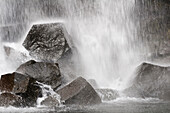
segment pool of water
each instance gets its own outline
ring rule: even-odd
[[[170,102],[166,101],[162,101],[157,99],[136,99],[132,98],[130,99],[118,99],[114,101],[110,102],[103,102],[102,104],[91,106],[83,106],[73,105],[67,106],[61,105],[63,106],[53,108],[49,107],[40,107],[22,108],[17,108],[11,107],[3,108],[5,107],[0,107],[0,112],[5,113],[14,112],[19,113],[17,112],[28,113],[170,113]]]

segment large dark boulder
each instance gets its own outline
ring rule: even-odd
[[[8,93],[4,93],[0,94],[0,106],[6,106],[4,107],[12,106],[19,107],[22,102],[22,98],[19,96],[14,94]]]
[[[51,23],[47,24],[41,24],[33,25],[26,38],[23,44],[23,45],[30,53],[30,55],[38,59],[45,61],[56,61],[66,52],[70,49],[70,48],[66,39],[69,39],[69,35],[66,30],[63,24],[61,23]]]
[[[54,89],[58,88],[61,84],[61,80],[62,81],[60,72],[58,64],[51,63],[41,62],[37,62],[33,60],[31,60],[21,65],[16,71],[17,72],[18,72],[31,77],[36,79],[38,81],[45,84],[50,85]]]
[[[34,78],[27,76],[23,75],[19,73],[13,72],[15,73],[3,75],[1,76],[0,85],[0,91],[3,92],[0,96],[0,98],[1,100],[5,102],[4,105],[4,106],[8,105],[21,106],[21,107],[26,106],[32,106],[36,105],[37,98],[42,96],[42,91],[41,87],[37,84],[37,82]],[[15,103],[12,102],[15,100]],[[3,98],[7,98],[5,99],[3,100]],[[1,103],[0,105],[2,105]],[[12,104],[9,104],[10,103]]]
[[[22,75],[23,74],[15,73],[15,72],[11,74],[2,75],[0,81],[0,91],[2,92],[6,92],[21,93],[26,92],[30,77]]]
[[[170,100],[170,67],[163,67],[156,65],[145,63],[144,63],[140,65],[137,71],[137,75],[133,81],[131,82],[133,83],[132,86],[125,90],[124,93],[128,96],[133,97],[137,97],[148,98],[146,97],[158,98],[166,100]]]
[[[61,101],[65,101],[65,104],[73,104],[84,105],[97,104],[101,103],[101,99],[100,98],[96,92],[93,88],[84,78],[80,77],[79,77],[73,81],[69,84],[62,88],[57,91],[56,91],[61,97]]]

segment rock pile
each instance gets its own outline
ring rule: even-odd
[[[76,79],[69,84],[63,87],[63,81],[65,82],[63,73],[61,74],[59,66],[57,62],[63,63],[67,62],[67,55],[71,56],[70,51],[72,50],[68,44],[67,40],[70,37],[65,28],[63,24],[59,23],[51,23],[49,24],[43,24],[33,25],[26,38],[23,44],[24,47],[28,50],[30,55],[35,59],[40,61],[31,60],[24,63],[19,66],[16,70],[16,72],[6,74],[1,76],[0,83],[0,106],[10,106],[23,107],[28,106],[28,107],[37,105],[37,99],[42,98],[46,95],[43,101],[39,102],[43,105],[50,106],[58,106],[60,101],[56,99],[53,93],[57,93],[61,96],[61,100],[66,104],[77,104],[81,105],[98,104],[102,102],[100,98],[94,89],[84,78],[80,77]],[[14,49],[5,46],[4,49],[8,57],[11,54],[16,53]],[[44,90],[48,90],[48,87],[43,87],[47,89],[43,89],[41,85],[48,85],[52,88],[52,92],[49,91],[44,94]],[[64,64],[63,67],[64,69]]]
[[[0,96],[1,102],[0,100],[0,105],[4,105],[6,106],[10,105],[15,106],[34,106],[36,103],[37,98],[42,95],[41,90],[41,89],[36,82],[37,81],[33,78],[28,76],[23,75],[19,73],[13,72],[15,73],[3,75],[1,76],[0,85],[0,91],[3,93]]]

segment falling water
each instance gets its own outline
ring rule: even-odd
[[[6,70],[10,71],[15,69],[19,64],[15,65],[10,68],[5,57],[5,54],[3,50],[2,44],[4,41],[9,42],[16,42],[24,39],[27,32],[30,27],[33,23],[40,22],[57,22],[59,18],[65,21],[65,25],[72,38],[70,40],[72,44],[76,51],[73,58],[76,65],[77,73],[82,76],[88,79],[95,79],[100,87],[106,87],[119,90],[126,88],[129,81],[133,76],[134,70],[139,61],[138,54],[138,43],[136,43],[137,38],[136,33],[137,28],[134,21],[134,12],[135,0],[69,0],[56,0],[47,1],[21,0],[15,1],[5,0],[1,0],[1,5],[0,12],[2,15],[0,18],[0,22],[1,30],[5,26],[9,33],[5,35],[5,32],[1,32],[1,45],[0,49],[1,59],[1,68],[0,72],[4,73]],[[18,49],[16,45],[21,45],[21,43],[18,43],[13,46]]]
[[[88,79],[95,79],[101,89],[102,87],[120,90],[127,88],[134,76],[135,69],[140,62],[146,60],[152,60],[162,54],[161,48],[166,49],[164,46],[169,46],[169,39],[165,37],[169,24],[168,25],[169,4],[165,7],[164,2],[170,2],[167,0],[0,0],[0,75],[15,71],[20,64],[30,59],[30,57],[22,45],[22,43],[32,25],[36,23],[40,23],[63,22],[65,25],[67,30],[71,37],[68,41],[72,48],[73,52],[73,59],[71,59],[75,73],[71,73],[77,76],[82,76]],[[37,107],[33,108],[0,107],[0,112],[40,112],[42,109],[42,112],[60,112],[60,110],[66,112],[76,111],[93,112],[97,111],[102,112],[108,111],[109,112],[127,112],[163,112],[165,113],[170,111],[169,106],[170,104],[156,99],[142,99],[135,98],[121,97],[108,104],[107,102],[96,106],[65,106],[60,109],[45,108],[45,110]],[[43,97],[37,100],[38,105],[49,94],[55,98],[60,98],[49,86],[41,84],[41,87],[43,91]],[[4,45],[16,49],[8,57],[4,49]],[[169,53],[169,51],[163,50],[163,53]],[[161,25],[158,25],[157,21],[161,21]],[[160,1],[163,1],[160,5]]]
[[[72,35],[74,45],[77,48],[78,54],[76,54],[80,60],[81,68],[80,69],[84,77],[91,79],[95,79],[98,83],[100,87],[107,87],[117,89],[122,89],[126,87],[128,82],[132,78],[135,67],[139,60],[138,56],[137,44],[139,44],[134,41],[138,39],[135,34],[137,28],[134,24],[133,18],[134,14],[133,10],[135,5],[135,0],[110,0],[94,1],[87,6],[83,5],[88,3],[88,1],[80,3],[77,7],[77,2],[73,2],[68,0],[62,4],[65,4],[68,12],[67,21],[68,23],[66,24]]]

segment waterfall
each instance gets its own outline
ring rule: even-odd
[[[10,1],[2,0],[1,2],[0,12],[2,15],[0,18],[0,27],[5,26],[15,26],[13,32],[9,31],[11,34],[4,38],[3,31],[0,35],[2,39],[0,43],[1,45],[0,50],[1,60],[1,69],[0,72],[6,72],[2,68],[7,68],[10,64],[9,62],[7,66],[4,53],[2,45],[3,41],[7,41],[11,42],[19,40],[25,38],[25,34],[27,33],[29,28],[32,23],[41,22],[47,22],[56,21],[56,23],[59,18],[65,21],[65,26],[72,38],[70,39],[74,48],[77,50],[74,55],[74,59],[78,73],[88,79],[95,79],[100,87],[105,87],[119,90],[126,88],[129,81],[133,76],[134,70],[140,59],[138,58],[139,53],[136,32],[137,27],[136,26],[133,18],[134,16],[134,12],[135,0],[53,0],[45,1],[23,0],[18,0]],[[16,68],[16,66],[13,66],[12,69]]]
[[[107,87],[120,90],[126,88],[130,79],[132,79],[134,70],[140,59],[139,60],[138,54],[139,54],[136,32],[137,27],[135,24],[133,17],[135,2],[134,0],[103,0],[101,1],[97,0],[89,3],[89,1],[85,2],[76,2],[78,1],[73,2],[72,0],[68,0],[64,2],[64,3],[68,14],[66,17],[67,21],[67,26],[70,31],[70,34],[72,34],[73,42],[76,48],[77,48],[78,54],[76,54],[76,61],[78,58],[80,64],[78,68],[81,72],[81,74],[87,78],[91,79],[95,79],[101,87]]]

